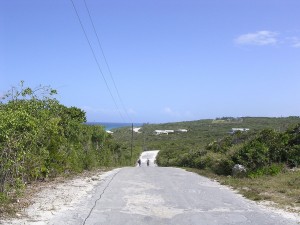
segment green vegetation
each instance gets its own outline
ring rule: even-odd
[[[234,164],[240,164],[246,167],[248,171],[248,176],[253,177],[267,174],[270,175],[274,175],[280,173],[284,166],[291,167],[289,168],[296,167],[300,164],[300,123],[290,128],[284,132],[280,132],[270,129],[265,129],[259,132],[237,132],[229,136],[227,136],[217,141],[212,142],[205,147],[208,152],[213,152],[214,156],[213,158],[218,160],[212,160],[211,164],[205,165],[213,170],[218,174],[223,175],[231,175],[231,169]],[[198,168],[197,167],[192,165],[192,167]]]
[[[246,166],[249,172],[253,172],[265,166],[270,166],[274,163],[279,164],[285,164],[290,167],[299,165],[299,129],[300,117],[274,118],[255,117],[234,118],[227,117],[214,120],[203,120],[187,122],[160,124],[146,124],[142,127],[140,134],[134,133],[134,146],[143,150],[160,149],[157,161],[160,166],[171,166],[188,167],[201,169],[210,168],[219,174],[230,175],[232,166],[237,163]],[[126,146],[130,144],[127,140],[129,140],[130,131],[127,127],[122,129],[117,129],[114,134],[114,139]],[[155,135],[154,130],[177,130],[180,129],[187,129],[188,133],[180,132],[176,132],[167,134]],[[231,128],[249,128],[250,130],[246,132],[237,132],[230,134]],[[271,169],[275,170],[273,165]],[[279,169],[282,166],[278,165]]]
[[[48,87],[41,86],[34,90],[25,86],[21,81],[21,86],[13,89],[7,93],[0,103],[0,213],[5,210],[5,206],[21,193],[28,182],[64,175],[76,173],[101,167],[107,167],[131,165],[131,154],[129,149],[123,148],[118,144],[113,141],[111,135],[108,135],[101,126],[90,126],[85,124],[86,121],[85,112],[78,108],[74,107],[67,107],[61,104],[53,97],[56,93],[56,91]],[[134,157],[138,156],[139,152],[134,152]]]

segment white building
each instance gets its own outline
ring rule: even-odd
[[[186,129],[179,129],[175,131],[179,132],[188,132],[188,130]]]
[[[168,133],[174,133],[174,130],[164,130]]]
[[[167,134],[171,133],[174,133],[174,130],[156,130],[154,131],[156,135],[165,134],[169,135]]]
[[[231,132],[229,133],[233,133],[232,134],[238,131],[245,132],[245,131],[249,131],[251,129],[247,128],[232,128]]]

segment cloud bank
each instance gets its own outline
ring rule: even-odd
[[[292,37],[287,39],[290,40],[292,44],[291,46],[295,48],[300,48],[300,38],[296,37]]]
[[[235,43],[242,45],[257,45],[261,46],[266,45],[274,45],[278,43],[278,38],[277,40],[278,33],[270,31],[264,30],[263,31],[259,31],[254,33],[251,33],[243,34],[239,36],[235,39]]]
[[[300,37],[287,35],[283,34],[280,34],[277,32],[266,30],[261,30],[263,31],[259,31],[252,33],[242,34],[236,38],[234,40],[235,43],[239,45],[253,45],[257,46],[278,45],[287,45],[294,48],[300,48]]]

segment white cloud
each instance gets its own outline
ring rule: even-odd
[[[300,38],[296,37],[289,37],[291,38],[286,38],[291,41],[292,45],[291,46],[295,48],[300,48]]]
[[[266,45],[273,45],[277,44],[278,40],[277,39],[278,33],[270,31],[266,31],[259,31],[255,33],[250,33],[241,35],[235,39],[235,43],[242,45],[257,45],[261,46]]]
[[[163,109],[163,113],[171,116],[178,116],[176,117],[180,116],[180,113],[171,109],[170,107],[166,107]]]
[[[300,48],[300,39],[298,42],[293,44],[292,47],[299,48]]]
[[[165,107],[163,111],[164,111],[164,113],[168,114],[172,113],[172,112],[171,108],[167,107]]]

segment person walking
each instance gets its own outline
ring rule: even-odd
[[[141,159],[137,159],[139,160],[137,161],[140,168],[141,166]]]
[[[150,161],[148,157],[147,162],[147,166],[149,166],[150,165]]]

